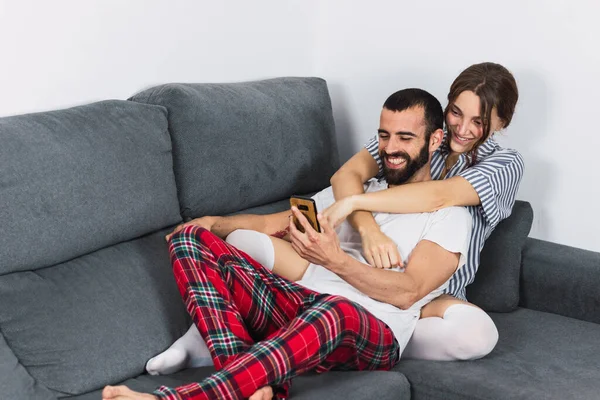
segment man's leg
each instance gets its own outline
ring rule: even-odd
[[[264,267],[289,280],[299,280],[304,273],[309,263],[303,259],[294,251],[289,242],[278,238],[272,237],[260,232],[240,229],[233,232],[227,237],[226,241],[258,262]],[[150,359],[146,365],[146,369],[151,375],[168,374],[175,372],[187,367],[199,367],[213,364],[209,351],[196,326],[193,324],[188,331],[165,351]]]
[[[219,370],[234,360],[240,352],[245,351],[253,345],[255,341],[263,339],[288,323],[313,302],[317,294],[301,286],[273,274],[244,253],[229,245],[210,232],[201,228],[191,226],[184,229],[171,238],[170,250],[175,278],[183,300],[211,353],[215,366]]]
[[[471,360],[483,357],[493,350],[498,340],[498,332],[493,321],[483,310],[472,304],[449,295],[442,295],[425,306],[422,310],[421,318],[418,322],[411,338],[402,354],[402,358],[420,359],[441,361],[462,360]]]
[[[155,393],[161,397],[171,399],[210,399],[217,398],[240,399],[249,397],[259,388],[269,385],[281,384],[306,371],[315,370],[323,372],[333,368],[348,370],[390,370],[399,360],[399,347],[391,331],[386,325],[360,306],[340,296],[319,295],[312,304],[289,323],[271,334],[268,338],[253,345],[221,370],[199,383],[195,383],[177,388],[160,387]]]

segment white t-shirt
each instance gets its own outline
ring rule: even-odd
[[[398,246],[399,251],[405,262],[409,259],[412,251],[420,240],[429,240],[454,253],[460,253],[458,269],[465,265],[471,233],[471,216],[464,207],[450,207],[429,213],[401,214],[373,213],[374,217],[382,232],[392,239]],[[302,278],[298,283],[317,292],[343,296],[361,305],[392,329],[402,352],[411,336],[420,315],[420,309],[426,304],[443,293],[450,279],[406,310],[402,310],[392,305],[372,299],[352,286],[334,273],[319,265],[310,264]],[[364,264],[368,264],[362,255],[362,243],[360,234],[345,220],[336,230],[342,249],[351,256]],[[318,210],[322,211],[336,201],[330,186],[313,196]],[[387,189],[387,182],[372,180],[365,185],[365,192],[372,192]],[[403,269],[393,268],[399,273],[403,273]]]

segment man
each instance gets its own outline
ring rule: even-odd
[[[264,216],[204,217],[178,227],[168,238],[175,276],[179,289],[198,330],[210,350],[217,372],[201,382],[177,388],[160,387],[153,395],[138,394],[124,387],[107,387],[102,396],[106,399],[147,399],[271,398],[273,385],[277,396],[286,397],[291,378],[307,371],[323,372],[333,368],[361,370],[389,369],[395,365],[411,335],[423,305],[440,295],[454,272],[465,263],[471,228],[471,219],[466,209],[454,207],[430,213],[393,215],[378,213],[375,217],[383,232],[396,242],[402,254],[408,254],[404,269],[386,270],[369,267],[361,254],[360,235],[346,221],[336,230],[320,215],[321,233],[314,231],[301,213],[293,207],[291,211],[303,225],[305,233],[300,232],[290,220],[290,211]],[[380,118],[379,151],[384,164],[384,181],[370,181],[365,191],[375,191],[399,184],[430,180],[430,155],[441,145],[443,115],[440,103],[430,93],[417,89],[407,89],[395,93],[386,100]],[[290,242],[272,237],[258,246],[272,246],[272,259],[260,264],[247,254],[220,240],[239,228],[269,233],[280,232],[288,228]],[[313,197],[321,211],[334,202],[332,190],[328,188]]]

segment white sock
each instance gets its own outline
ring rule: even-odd
[[[212,366],[213,362],[209,351],[196,326],[193,324],[185,334],[170,346],[167,350],[152,358],[146,363],[146,369],[150,375],[163,375],[173,373],[185,368],[192,368],[204,366]]]
[[[402,358],[443,361],[460,360],[472,360],[484,357],[493,350],[498,340],[498,331],[492,319],[482,310],[476,307],[463,304],[454,304],[447,308],[443,318],[433,317],[420,319],[410,340],[402,354]]]
[[[256,261],[268,269],[272,271],[274,266],[275,258],[275,252],[273,244],[268,235],[260,232],[250,230],[238,229],[229,234],[226,239],[226,242],[246,253]]]
[[[208,349],[196,326],[192,325],[186,333],[166,350],[148,361],[146,365],[146,369],[150,375],[163,375],[173,373],[185,368],[190,368],[214,365]],[[262,265],[272,271],[274,264],[274,247],[268,235],[259,232],[248,230],[236,230],[229,235],[226,240],[228,243],[245,252]]]

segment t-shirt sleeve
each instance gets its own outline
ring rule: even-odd
[[[379,142],[378,135],[373,136],[365,145],[365,147],[378,164],[379,170],[375,178],[379,179],[383,177],[383,170],[382,161],[379,155],[378,149],[379,147]]]
[[[469,182],[475,190],[480,198],[483,214],[490,225],[494,227],[502,220],[506,218],[511,214],[517,193],[524,171],[524,162],[522,157],[517,151],[504,149],[487,157],[475,165],[463,171],[459,174]]]
[[[321,212],[330,206],[336,201],[334,196],[332,187],[331,186],[324,189],[312,196],[312,198],[315,202],[317,208],[317,212]]]
[[[460,253],[459,268],[466,263],[471,236],[472,228],[472,218],[466,208],[462,207],[448,207],[435,212],[425,230],[421,240],[428,240],[437,244],[446,250],[453,253]]]

